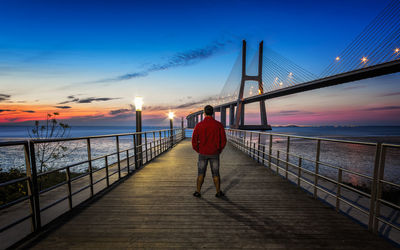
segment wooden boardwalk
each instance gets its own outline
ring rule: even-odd
[[[228,248],[303,249],[396,249],[393,245],[378,236],[374,235],[352,220],[338,213],[323,203],[314,199],[303,191],[255,162],[243,153],[229,145],[221,156],[222,189],[226,194],[226,199],[215,198],[215,191],[211,178],[211,172],[208,170],[200,199],[192,196],[195,186],[195,179],[197,175],[196,154],[191,148],[190,141],[185,140],[167,153],[154,160],[144,168],[94,202],[86,206],[69,220],[50,232],[41,236],[23,247],[42,249],[86,248],[106,248],[113,249],[124,248],[182,248],[186,249],[201,248],[221,249]]]

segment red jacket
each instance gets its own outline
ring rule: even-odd
[[[226,144],[226,137],[225,130],[222,124],[210,116],[206,116],[205,119],[196,125],[192,137],[192,146],[195,151],[201,154],[206,155],[213,155],[220,154],[224,148]]]

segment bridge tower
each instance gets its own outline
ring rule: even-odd
[[[258,94],[264,94],[262,79],[262,72],[263,50],[263,41],[260,42],[259,47],[258,73],[259,74],[255,76],[251,76],[246,74],[246,42],[247,41],[243,40],[242,53],[242,70],[241,83],[237,101],[236,108],[236,113],[235,117],[234,122],[231,126],[231,128],[241,129],[248,130],[271,130],[271,126],[267,122],[267,118],[265,104],[265,100],[260,100],[259,105],[260,103],[260,111],[261,125],[245,125],[245,118],[244,120],[245,112],[245,103],[243,102],[244,90],[245,85],[246,81],[254,81],[258,82]]]

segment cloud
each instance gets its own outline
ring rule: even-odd
[[[59,109],[69,109],[72,107],[70,106],[53,106]]]
[[[158,64],[151,64],[145,69],[141,71],[133,72],[111,78],[97,80],[89,83],[117,82],[131,79],[140,77],[144,77],[148,75],[153,72],[167,70],[172,68],[181,67],[192,65],[197,63],[214,55],[220,51],[229,44],[233,42],[230,40],[225,41],[215,41],[203,48],[195,49],[183,52],[176,53],[167,59],[166,62]]]
[[[16,110],[4,109],[0,109],[0,113],[3,112],[13,112],[18,110]],[[35,111],[31,110],[19,110],[17,111],[28,113],[35,113]]]
[[[105,116],[101,114],[102,115],[95,115],[79,116],[75,116],[70,118],[65,121],[69,122],[87,122],[94,121],[105,118]]]
[[[383,106],[381,107],[377,107],[373,108],[363,109],[363,111],[378,111],[393,110],[400,110],[400,106]]]
[[[115,115],[125,113],[129,113],[133,111],[130,109],[119,109],[117,110],[113,110],[108,113],[111,115]]]
[[[122,99],[120,98],[113,98],[101,97],[99,98],[95,97],[91,97],[82,99],[76,98],[72,96],[68,96],[69,100],[58,103],[59,104],[76,103],[88,103],[104,101],[108,101],[118,99]]]
[[[79,100],[79,98],[74,98],[76,99],[68,100],[63,102],[57,103],[60,104],[65,104],[73,102],[78,102]]]
[[[12,112],[17,110],[4,109],[0,109],[0,113],[5,112]]]
[[[316,114],[313,112],[306,111],[292,110],[284,110],[279,112],[276,114],[288,116],[295,115],[307,115]]]
[[[78,103],[89,103],[101,101],[107,101],[112,100],[119,99],[121,98],[99,98],[92,97],[88,98],[75,100],[77,99],[73,99]]]
[[[8,118],[7,121],[12,122],[16,121],[20,118]]]
[[[400,95],[400,92],[392,92],[394,93],[390,93],[379,95],[382,97],[395,96]]]
[[[11,96],[6,94],[0,94],[0,101],[4,101],[9,100]]]

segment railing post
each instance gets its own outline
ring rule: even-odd
[[[159,147],[158,145],[159,150],[159,154],[161,154],[162,150],[162,140],[161,142],[162,138],[162,133],[163,132],[159,131],[159,141],[158,139],[159,143]]]
[[[32,177],[32,173],[30,161],[29,146],[27,140],[24,144],[24,154],[25,158],[26,174],[27,178],[28,176],[27,183],[27,190],[29,198],[30,204],[29,202],[30,207],[31,219],[31,232],[37,231],[36,230],[35,210],[34,198],[33,193]]]
[[[301,175],[302,163],[302,159],[303,158],[299,157],[298,166],[298,176],[297,183],[298,187],[300,187],[301,181]]]
[[[285,172],[286,170],[285,174],[285,178],[288,179],[288,173],[289,161],[289,157],[290,141],[290,136],[288,136],[287,139],[286,157],[286,165]]]
[[[252,151],[251,153],[252,149],[252,137],[253,133],[251,132],[250,131],[250,136],[249,147],[250,145],[249,149],[249,153],[250,157],[254,158],[254,154],[252,157]]]
[[[143,165],[143,153],[142,132],[141,132],[137,134],[138,144],[139,157],[138,159],[139,163],[139,167],[142,167]]]
[[[117,157],[118,173],[118,179],[122,178],[121,177],[121,171],[120,156],[119,138],[119,136],[116,136],[116,143],[117,153]]]
[[[134,150],[134,157],[135,165],[135,169],[138,169],[138,159],[137,150],[138,152],[137,147],[137,140],[136,138],[137,134],[133,134],[133,138]]]
[[[280,152],[281,151],[277,150],[277,162],[276,167],[277,165],[276,170],[276,172],[279,176],[279,171],[280,157]]]
[[[315,170],[314,187],[314,197],[316,200],[317,196],[317,190],[318,182],[319,166],[320,151],[320,147],[321,141],[319,138],[317,141],[317,144],[316,158],[315,162],[316,162],[315,166]]]
[[[242,148],[241,150],[246,153],[246,136],[245,132],[240,131],[240,135],[242,139],[243,143],[242,144]]]
[[[106,154],[105,158],[105,162],[106,174],[106,182],[108,188],[109,186],[109,168],[108,161],[108,157]]]
[[[127,174],[131,173],[130,172],[130,166],[129,153],[129,149],[126,150],[127,164]]]
[[[374,228],[373,232],[377,233],[378,229],[379,222],[378,218],[380,215],[380,201],[382,194],[382,184],[381,180],[383,179],[385,165],[386,153],[386,147],[383,145],[381,145],[380,155],[379,162],[379,169],[377,178],[376,183],[377,181],[377,187],[376,198],[375,207],[374,222],[373,226]]]
[[[68,189],[67,187],[68,197],[68,199],[69,209],[72,210],[72,191],[71,180],[70,169],[68,166],[66,169],[66,177]]]
[[[261,135],[262,134],[258,133],[258,142],[257,146],[258,144],[257,149],[257,162],[260,163],[260,147]]]
[[[273,138],[272,134],[270,134],[269,139],[269,161],[268,166],[271,170],[272,151],[272,142]]]
[[[39,195],[39,191],[37,179],[37,171],[36,167],[35,150],[34,143],[31,141],[29,141],[29,145],[30,159],[32,175],[32,191],[34,203],[34,215],[36,224],[35,227],[36,231],[41,229],[41,217],[40,210]]]
[[[148,155],[147,140],[147,133],[145,132],[144,136],[145,134],[145,145],[146,159],[146,164],[148,161]]]
[[[162,140],[163,148],[163,152],[165,152],[167,146],[166,143],[165,138],[168,136],[164,135],[167,133],[166,132],[164,129],[163,134],[164,136]]]
[[[166,142],[167,136],[167,131],[164,130],[164,150],[165,152],[168,148],[167,141]]]
[[[90,138],[87,138],[87,146],[88,162],[88,167],[90,183],[90,189],[91,195],[92,197],[94,193],[93,188],[93,179],[92,166],[91,153],[91,149]]]
[[[265,145],[263,145],[262,148],[262,163],[264,167],[265,165]]]
[[[255,144],[257,143],[253,142],[253,158],[255,158],[256,157],[255,152],[256,148],[255,150]]]
[[[336,202],[336,211],[339,212],[340,210],[340,201],[341,191],[342,175],[343,175],[342,173],[342,169],[340,168],[338,172],[338,181],[337,185]]]
[[[163,136],[163,132],[160,132],[160,155],[163,151],[164,153],[164,145]]]
[[[369,214],[369,218],[368,229],[373,232],[373,224],[375,212],[375,206],[376,198],[377,186],[378,180],[377,182],[379,171],[379,163],[380,163],[379,159],[381,152],[381,143],[377,143],[375,153],[374,165],[373,180],[371,188],[371,196]]]
[[[153,149],[153,146],[151,140],[149,144],[150,144],[150,160],[154,159],[153,158],[153,151],[152,153]]]
[[[154,157],[157,155],[157,151],[156,144],[157,146],[156,141],[155,132],[153,132],[153,143]]]
[[[163,134],[164,136],[165,132],[164,130],[162,133],[161,131],[160,142],[160,148],[162,154],[164,151],[164,139]]]
[[[174,130],[170,130],[170,148],[174,147],[173,146],[173,134]]]

